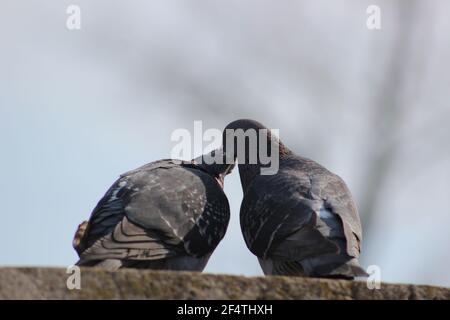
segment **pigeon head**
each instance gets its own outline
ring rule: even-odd
[[[232,172],[235,165],[234,159],[229,159],[225,154],[223,149],[219,148],[214,150],[209,153],[200,156],[192,160],[195,165],[202,170],[213,176],[222,188],[224,187],[224,182],[225,176]]]
[[[244,191],[254,178],[260,174],[275,174],[278,170],[279,160],[287,156],[292,153],[266,126],[254,120],[246,119],[241,119],[232,122],[225,127],[223,134],[223,148],[227,157],[238,159],[241,182]]]

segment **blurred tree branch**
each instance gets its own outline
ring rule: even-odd
[[[372,128],[374,142],[369,144],[374,159],[366,167],[365,188],[360,204],[360,211],[363,217],[363,228],[365,236],[365,244],[370,243],[374,230],[372,226],[377,210],[377,206],[380,202],[384,184],[391,175],[391,169],[396,157],[397,144],[395,140],[395,134],[404,119],[407,104],[404,98],[405,87],[408,82],[408,69],[413,62],[411,58],[414,28],[415,16],[417,9],[417,1],[409,1],[408,4],[398,1],[396,6],[398,28],[395,35],[387,71],[374,100]],[[425,47],[422,43],[421,47],[414,47],[415,51]]]

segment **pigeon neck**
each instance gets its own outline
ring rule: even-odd
[[[239,172],[242,188],[245,194],[246,188],[250,185],[254,178],[260,174],[260,166],[256,164],[239,164],[238,169],[239,167]]]

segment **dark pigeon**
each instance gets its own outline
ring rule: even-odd
[[[123,174],[110,188],[94,209],[89,220],[81,223],[76,233],[73,244],[80,257],[77,266],[98,266],[113,270],[121,268],[137,268],[200,271],[204,269],[210,256],[225,234],[230,216],[229,203],[223,191],[224,178],[233,168],[234,164],[199,164],[200,157],[191,161],[160,160]]]
[[[247,246],[258,258],[265,275],[281,275],[338,278],[352,279],[358,276],[368,276],[360,266],[358,260],[362,235],[361,224],[357,209],[350,192],[342,179],[312,160],[296,155],[269,132],[262,138],[268,151],[273,142],[279,146],[279,171],[272,175],[261,175],[260,168],[264,167],[258,157],[256,165],[248,162],[250,152],[257,152],[259,147],[251,148],[247,140],[245,148],[245,159],[238,158],[239,170],[244,196],[241,206],[240,215],[241,228]],[[225,129],[256,129],[267,129],[261,124],[252,120],[238,120],[229,124]],[[224,134],[224,147],[231,137]]]

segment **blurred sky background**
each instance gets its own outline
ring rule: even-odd
[[[169,157],[173,145],[169,135],[177,128],[193,129],[193,120],[203,120],[203,128],[221,128],[236,118],[252,118],[280,131],[281,138],[293,151],[317,161],[344,178],[355,196],[363,222],[364,236],[361,262],[364,267],[374,264],[381,266],[382,281],[432,284],[450,286],[450,61],[450,2],[443,0],[420,1],[308,0],[187,1],[25,0],[0,0],[0,135],[1,199],[0,265],[29,265],[68,266],[78,259],[70,241],[79,222],[87,218],[99,199],[121,173],[157,159]],[[247,249],[240,232],[238,215],[242,193],[237,169],[225,182],[233,214],[228,232],[211,259],[206,272],[262,275],[256,259]],[[371,3],[381,7],[381,31],[369,31],[366,26],[366,9]],[[81,7],[81,30],[69,31],[66,27],[66,9],[71,3]]]

